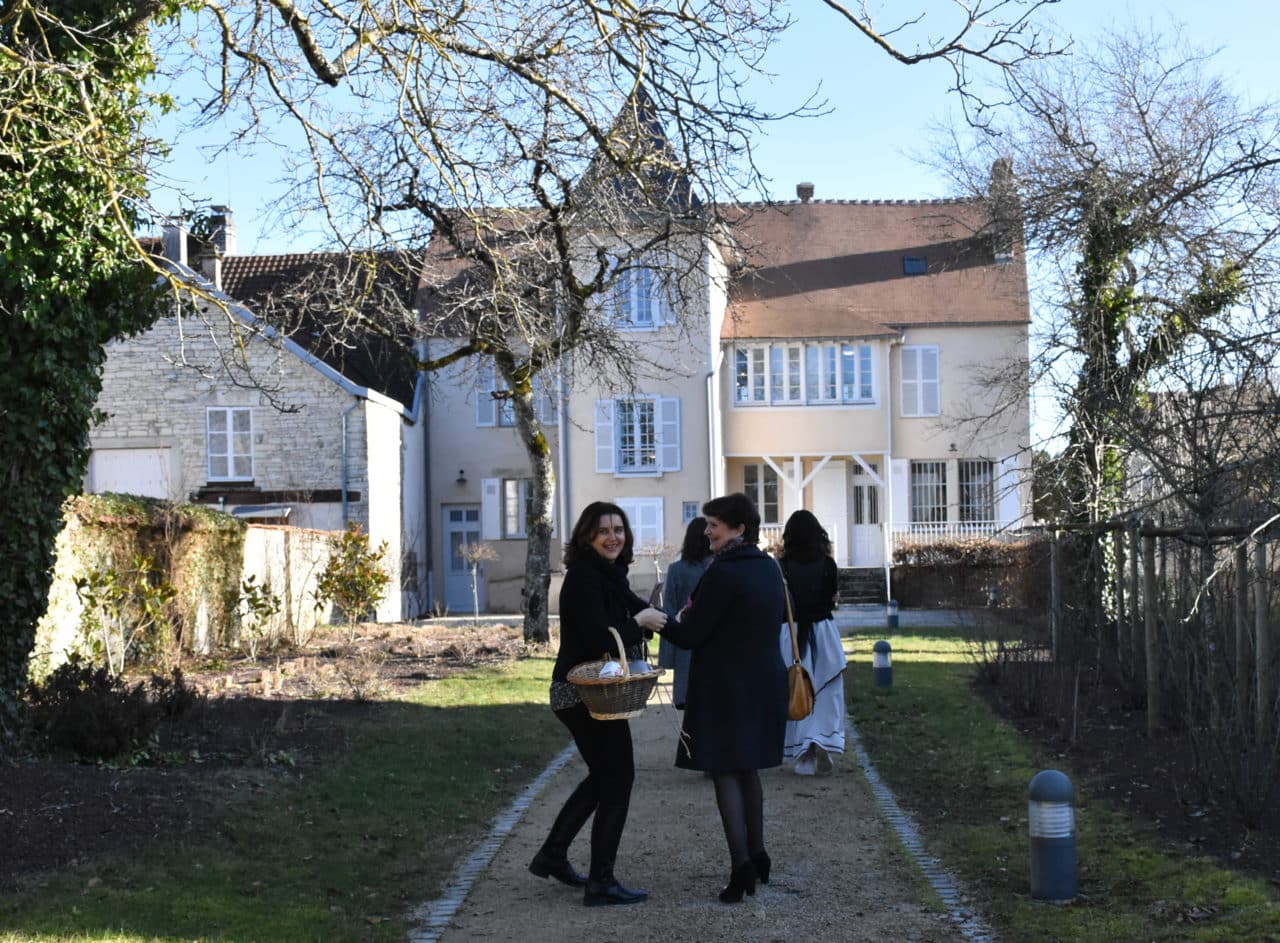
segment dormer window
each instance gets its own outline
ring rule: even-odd
[[[927,273],[927,257],[923,256],[903,255],[903,273],[908,276],[923,275]]]

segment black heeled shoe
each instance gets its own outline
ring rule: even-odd
[[[770,857],[766,851],[762,851],[751,856],[751,861],[754,866],[759,883],[768,885],[771,867],[771,861]]]
[[[627,888],[615,879],[604,881],[587,880],[583,902],[585,906],[602,906],[635,904],[647,900],[648,895],[646,891],[642,890]]]
[[[557,858],[543,851],[539,851],[529,865],[528,870],[537,877],[544,878],[551,877],[571,887],[581,887],[587,885],[587,877],[575,871],[566,858]]]
[[[750,860],[733,868],[729,883],[719,894],[719,900],[723,903],[736,903],[741,901],[744,893],[753,896],[755,892],[756,874],[756,867]]]

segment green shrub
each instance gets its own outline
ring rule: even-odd
[[[141,682],[131,687],[103,666],[95,666],[74,658],[55,669],[42,683],[27,688],[25,718],[35,746],[53,752],[69,753],[84,761],[110,760],[140,747],[151,739],[159,722],[159,713],[148,697],[145,687]]]
[[[343,534],[333,540],[332,553],[318,581],[315,596],[317,610],[332,600],[344,616],[350,642],[354,641],[355,627],[360,620],[369,616],[385,595],[390,578],[381,565],[387,551],[385,541],[375,550],[370,548],[368,535],[364,533],[359,524],[351,523]]]

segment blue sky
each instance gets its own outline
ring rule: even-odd
[[[929,150],[930,129],[957,107],[956,95],[948,93],[951,73],[945,64],[931,63],[907,67],[892,61],[816,0],[791,4],[796,25],[773,52],[770,67],[777,77],[752,89],[757,100],[774,110],[794,106],[816,87],[828,101],[832,112],[822,118],[789,120],[775,124],[757,144],[757,163],[772,181],[770,195],[779,199],[793,199],[796,182],[813,181],[818,199],[929,198],[949,195],[946,182],[915,159]],[[1212,67],[1236,81],[1238,89],[1255,99],[1280,98],[1280,72],[1275,67],[1274,37],[1280,33],[1280,6],[1253,0],[1144,2],[1123,6],[1103,0],[1064,0],[1046,9],[1063,33],[1084,39],[1132,16],[1162,24],[1183,23],[1195,45],[1223,50]],[[198,201],[229,204],[235,212],[241,253],[289,252],[311,248],[306,232],[284,231],[270,219],[269,206],[278,192],[279,156],[227,154],[212,160],[200,149],[218,136],[218,129],[181,137],[165,170],[172,182]],[[894,10],[948,9],[948,0],[893,0],[883,5]],[[158,186],[155,203],[166,210],[179,208],[177,192]]]

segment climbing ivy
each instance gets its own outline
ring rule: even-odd
[[[152,20],[173,15],[177,6],[164,0],[17,0],[0,6],[0,226],[0,445],[5,455],[6,513],[0,519],[0,600],[6,612],[0,623],[0,735],[12,729],[38,619],[46,604],[62,501],[82,482],[106,342],[141,331],[155,320],[159,298],[153,271],[140,264],[141,254],[133,237],[135,206],[145,194],[143,159],[148,146],[141,133],[149,109],[167,105],[142,87],[155,68],[147,33]]]

